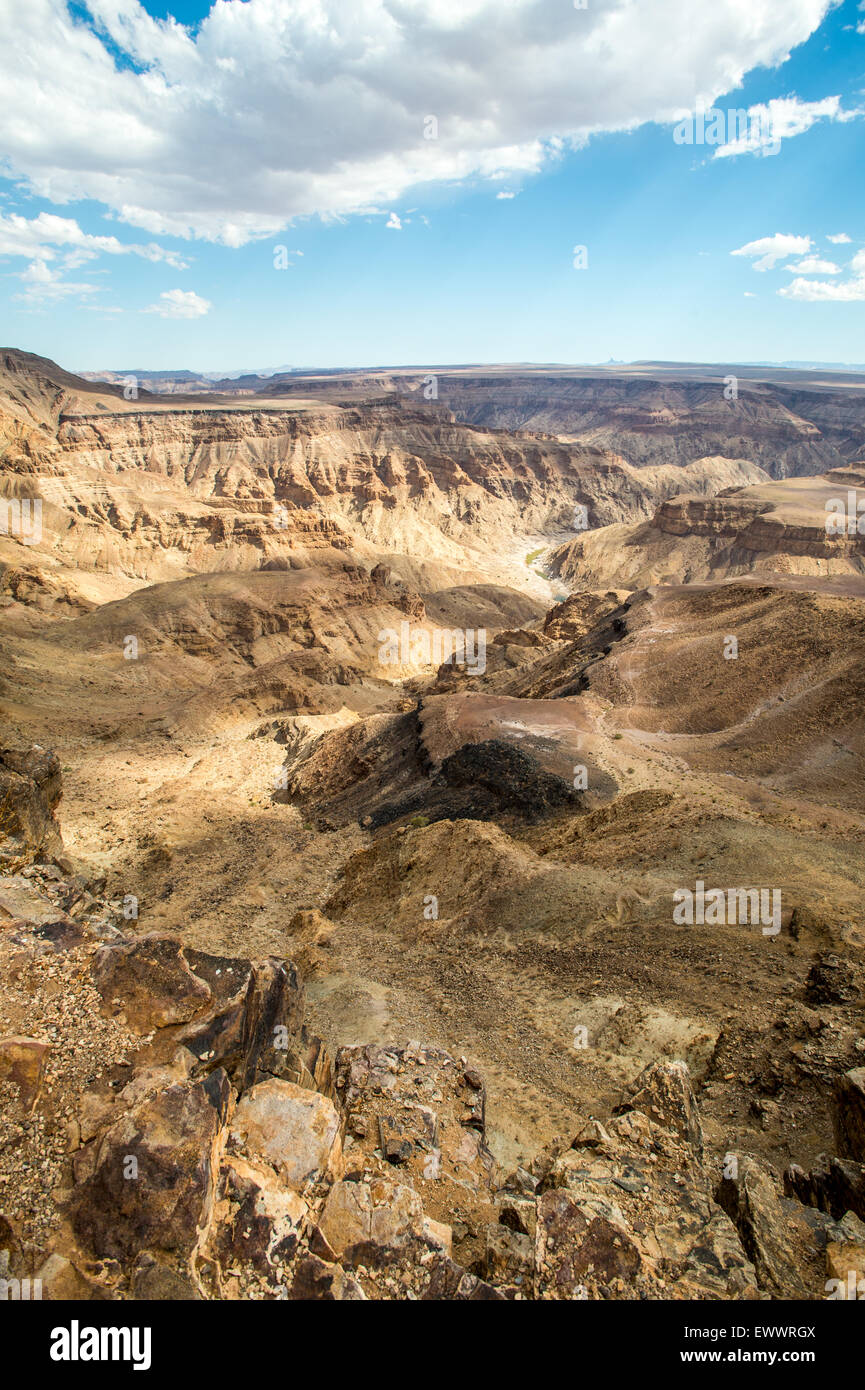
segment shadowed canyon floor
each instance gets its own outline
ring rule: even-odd
[[[858,422],[839,404],[824,434],[815,414],[766,445],[784,388],[761,386],[761,447],[744,454],[756,418],[720,440],[715,384],[676,388],[694,447],[655,457],[656,443],[618,454],[624,437],[559,418],[550,434],[550,399],[576,410],[584,386],[520,380],[520,420],[505,389],[491,421],[487,388],[456,378],[427,411],[396,381],[375,395],[351,382],[251,406],[250,397],[146,398],[134,402],[23,354],[5,354],[0,399],[3,497],[41,500],[41,535],[0,535],[3,743],[56,753],[63,851],[16,822],[5,854],[10,883],[35,851],[100,880],[99,902],[137,901],[136,932],[168,934],[188,956],[292,960],[306,981],[306,1024],[333,1051],[380,1046],[410,1047],[394,1068],[415,1067],[421,1043],[484,1077],[487,1162],[511,1171],[596,1120],[607,1126],[642,1070],[686,1062],[701,1114],[700,1164],[720,1183],[726,1154],[746,1154],[779,1203],[779,1239],[800,1252],[785,1265],[756,1250],[739,1190],[705,1200],[737,1228],[753,1270],[697,1297],[824,1296],[825,1247],[861,1238],[862,1195],[851,1201],[852,1233],[800,1225],[821,1203],[801,1196],[826,1153],[860,1168],[865,1154],[837,1147],[844,1076],[865,1066],[865,795],[862,776],[865,675],[865,552],[861,536],[826,537],[826,500],[865,486]],[[429,1219],[453,1226],[460,1266],[513,1292],[517,1255],[509,1249],[500,1280],[474,1207],[452,1222],[448,1196],[417,1178]],[[760,888],[781,895],[777,919],[675,920],[676,894]],[[39,1037],[49,1025],[43,998],[3,981],[0,1034]],[[483,633],[481,661],[448,661],[411,635]],[[105,1053],[140,1046],[129,1007],[115,1023],[96,1002]],[[0,935],[11,941],[24,913],[18,880],[0,896]],[[385,1140],[346,1128],[385,1177],[392,1171]],[[604,383],[628,415],[635,429],[634,383]],[[51,1214],[26,1236],[43,1257],[51,1251]],[[766,463],[778,440],[788,449],[790,477]],[[829,388],[795,389],[825,413]],[[636,1264],[597,1282],[638,1280]],[[317,1224],[337,1242],[334,1213]],[[81,1240],[91,1217],[69,1218]],[[689,398],[699,389],[711,426]],[[381,658],[390,632],[398,655]]]

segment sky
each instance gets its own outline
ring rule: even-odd
[[[728,363],[795,360],[865,364],[865,0],[434,0],[74,0],[0,0],[0,340],[80,370],[242,370],[495,362],[582,363],[647,359]]]

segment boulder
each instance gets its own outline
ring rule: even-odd
[[[291,1044],[301,1033],[304,1002],[303,992],[293,963],[269,958],[254,967],[247,988],[244,1010],[241,1045],[242,1061],[237,1078],[241,1090],[247,1089],[263,1076],[283,1077],[294,1081],[300,1063]]]
[[[627,1103],[618,1110],[631,1109],[643,1112],[653,1121],[674,1132],[687,1142],[698,1155],[702,1153],[703,1141],[699,1114],[686,1063],[680,1060],[670,1061],[661,1060],[647,1066],[632,1085]]]
[[[357,1281],[338,1264],[328,1263],[314,1255],[307,1255],[297,1266],[289,1295],[292,1300],[355,1301],[365,1301],[365,1296]]]
[[[224,1274],[238,1265],[248,1266],[265,1276],[278,1276],[281,1268],[297,1251],[301,1232],[308,1210],[307,1204],[296,1192],[280,1183],[270,1168],[232,1156],[223,1163],[214,1215],[212,1251]]]
[[[533,1197],[519,1196],[509,1192],[496,1195],[496,1205],[499,1217],[499,1223],[510,1230],[534,1237],[537,1223],[537,1211],[536,1202]]]
[[[58,854],[63,850],[59,827],[55,818],[55,810],[62,794],[61,762],[53,752],[34,744],[0,747],[0,840],[9,836],[18,836],[27,850]]]
[[[573,1145],[552,1159],[541,1182],[541,1193],[564,1189],[576,1199],[585,1218],[598,1238],[603,1236],[614,1252],[627,1248],[631,1264],[635,1250],[640,1263],[628,1281],[609,1260],[600,1259],[579,1270],[578,1282],[586,1292],[575,1296],[671,1299],[751,1297],[756,1293],[755,1273],[731,1220],[713,1201],[712,1180],[688,1142],[669,1129],[660,1127],[641,1111],[630,1110],[610,1120],[607,1129],[595,1123],[583,1126]],[[553,1283],[539,1270],[538,1297],[575,1297],[567,1292],[568,1272],[564,1265],[556,1270]],[[621,1244],[609,1233],[608,1226],[616,1227]],[[586,1251],[577,1263],[587,1265]]]
[[[631,1285],[641,1266],[641,1257],[620,1214],[612,1204],[604,1202],[582,1203],[574,1192],[554,1189],[543,1193],[538,1202],[535,1259],[539,1288],[547,1297],[571,1299],[583,1294],[586,1280],[620,1295]]]
[[[198,1059],[197,1072],[203,1073],[220,1065],[227,1070],[241,1093],[267,1077],[277,1077],[334,1098],[333,1071],[330,1055],[320,1038],[309,1032],[303,1023],[304,994],[294,964],[270,958],[257,963],[235,961],[233,973],[220,959],[187,950],[185,954],[196,975],[207,982],[214,996],[214,1008],[191,1023],[179,1033],[176,1039]]]
[[[791,1165],[784,1174],[784,1189],[786,1194],[831,1215],[836,1220],[840,1220],[848,1211],[865,1220],[865,1164],[828,1155],[820,1155],[809,1173],[796,1165]]]
[[[68,1258],[57,1253],[52,1253],[38,1270],[36,1277],[41,1283],[42,1297],[50,1301],[80,1301],[93,1297],[91,1287],[88,1281]]]
[[[533,1283],[535,1248],[535,1241],[533,1237],[501,1225],[491,1225],[486,1228],[484,1253],[481,1271],[485,1279],[495,1283],[518,1286],[523,1285],[530,1291]]]
[[[109,1012],[122,1013],[131,1027],[143,1033],[159,1028],[188,1021],[208,1007],[212,997],[210,987],[192,971],[179,941],[168,936],[149,934],[127,943],[105,946],[97,952],[92,965],[92,979]]]
[[[409,1243],[424,1240],[424,1213],[420,1196],[409,1187],[379,1179],[370,1181],[339,1181],[332,1186],[319,1220],[319,1233],[335,1259],[350,1266],[361,1264],[377,1265],[397,1258]]]
[[[808,1291],[803,1284],[786,1213],[776,1190],[774,1180],[767,1168],[753,1157],[743,1154],[728,1155],[727,1166],[734,1169],[735,1176],[723,1176],[716,1191],[717,1200],[731,1218],[739,1233],[745,1250],[752,1260],[761,1286],[780,1297],[808,1297]]]
[[[131,1109],[92,1142],[77,1169],[83,1176],[73,1194],[71,1208],[72,1225],[78,1237],[99,1257],[127,1261],[144,1249],[173,1252],[187,1258],[197,1246],[208,1220],[216,1188],[220,1146],[231,1105],[230,1086],[225,1072],[215,1072],[203,1081],[171,1085]]]
[[[156,1260],[149,1252],[142,1252],[137,1259],[130,1282],[130,1296],[135,1301],[157,1301],[162,1302],[201,1301],[202,1295],[195,1283],[188,1275]]]
[[[339,1116],[332,1102],[324,1096],[286,1081],[271,1079],[254,1086],[244,1094],[238,1104],[231,1127],[232,1139],[242,1146],[246,1155],[263,1160],[278,1172],[283,1182],[300,1192],[315,1183],[339,1177],[342,1171],[342,1151]]]
[[[505,1296],[491,1284],[468,1272],[461,1266],[445,1255],[435,1255],[423,1266],[426,1276],[425,1286],[420,1296],[423,1301],[503,1301]]]

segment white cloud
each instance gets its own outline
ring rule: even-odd
[[[836,95],[812,102],[805,102],[794,96],[773,99],[766,103],[751,106],[747,111],[747,122],[741,135],[718,146],[714,153],[716,159],[747,153],[762,155],[779,152],[781,142],[805,133],[820,120],[844,122],[861,117],[864,113],[860,110],[846,111],[841,107],[841,98]]]
[[[186,269],[188,265],[177,254],[154,243],[145,244],[123,243],[113,236],[98,236],[85,233],[75,220],[44,212],[30,220],[18,214],[0,215],[0,256],[38,256],[42,259],[55,259],[58,247],[71,248],[65,255],[64,262],[67,268],[82,264],[102,254],[133,254],[153,262],[164,262],[178,269]]]
[[[773,269],[778,262],[794,255],[803,255],[812,249],[812,238],[786,234],[777,233],[772,236],[762,238],[748,243],[730,253],[735,256],[755,257],[753,268],[761,272]]]
[[[850,243],[851,238],[845,233],[827,235],[827,239],[830,243],[837,244],[845,244]]]
[[[754,292],[744,291],[744,297],[750,298],[757,297]]]
[[[113,236],[92,235],[84,232],[76,220],[44,212],[30,219],[18,214],[0,215],[0,257],[27,257],[31,264],[17,276],[28,286],[26,293],[15,297],[32,304],[91,294],[98,288],[88,283],[62,280],[62,272],[76,269],[102,255],[119,255],[132,254],[152,262],[163,262],[177,269],[187,269],[187,262],[155,243],[143,244],[123,243]]]
[[[386,226],[387,229],[402,230],[402,224],[399,216],[394,212],[390,212]]]
[[[847,302],[865,300],[865,274],[864,276],[844,282],[831,282],[797,278],[791,284],[777,291],[783,297],[795,300],[816,302],[821,301],[832,301]]]
[[[811,256],[803,260],[784,267],[789,273],[808,274],[828,274],[835,275],[841,273],[841,269],[835,263],[815,256]]]
[[[783,297],[800,301],[819,302],[857,302],[865,299],[865,250],[861,250],[854,255],[849,265],[849,278],[840,282],[817,281],[800,278],[795,279],[791,284],[777,291]]]
[[[34,192],[56,203],[93,198],[152,235],[201,236],[235,247],[306,215],[340,216],[396,203],[408,188],[423,181],[506,178],[533,173],[600,131],[630,131],[646,121],[672,122],[699,97],[706,104],[738,86],[749,69],[777,66],[821,23],[833,0],[661,0],[639,5],[630,0],[596,0],[583,12],[556,0],[369,0],[221,0],[193,31],[172,20],[154,20],[136,0],[88,0],[93,27],[59,0],[0,5],[0,142],[10,171]],[[437,118],[437,139],[424,139],[424,117]]]
[[[496,194],[496,200],[509,200],[515,198],[517,194],[511,191],[501,191]]]
[[[159,302],[149,307],[142,312],[155,313],[165,318],[194,319],[206,315],[212,306],[211,302],[190,291],[176,289],[161,293]]]
[[[24,291],[14,296],[15,300],[34,306],[57,302],[70,297],[78,297],[100,292],[101,287],[85,282],[74,283],[62,280],[62,272],[58,269],[50,267],[44,259],[38,258],[29,263],[27,267],[17,276],[25,286]]]

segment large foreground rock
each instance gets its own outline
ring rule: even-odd
[[[778,1196],[772,1176],[763,1164],[746,1154],[732,1154],[727,1157],[731,1175],[722,1177],[716,1196],[738,1229],[745,1248],[753,1262],[762,1285],[778,1296],[802,1298],[808,1295],[802,1282],[795,1257],[785,1211]]]
[[[241,1143],[247,1153],[262,1159],[277,1171],[284,1182],[298,1191],[304,1191],[309,1185],[339,1177],[342,1170],[342,1151],[339,1116],[332,1102],[324,1096],[286,1081],[272,1079],[255,1086],[244,1094],[237,1107],[231,1127],[233,1139]]]
[[[418,1043],[343,1047],[334,1070],[322,1042],[305,1030],[301,984],[290,962],[211,956],[162,935],[119,940],[85,957],[83,973],[105,1012],[124,1018],[133,1054],[82,1092],[70,1127],[72,1188],[50,1273],[50,1297],[157,1299],[516,1300],[822,1298],[837,1269],[857,1270],[865,1229],[855,1212],[861,1205],[862,1165],[853,1157],[828,1156],[808,1174],[791,1168],[783,1196],[770,1170],[747,1154],[721,1180],[705,1157],[699,1111],[685,1063],[662,1060],[645,1067],[609,1119],[575,1122],[575,1138],[544,1151],[505,1179],[486,1145],[484,1079],[466,1060]],[[5,1040],[6,1076],[37,1096],[44,1053],[30,1038]],[[835,1100],[840,1135],[849,1150],[860,1144],[862,1071],[841,1078]]]
[[[56,754],[35,744],[30,746],[8,744],[0,748],[0,842],[7,837],[17,837],[25,850],[58,853],[62,850],[62,841],[55,811],[62,794],[62,783],[60,762]]]
[[[372,1181],[339,1182],[331,1189],[319,1221],[319,1231],[332,1257],[348,1265],[376,1263],[393,1259],[413,1240],[423,1240],[423,1205],[418,1194],[409,1187],[379,1179]]]
[[[128,1261],[144,1249],[168,1251],[189,1257],[200,1240],[214,1195],[220,1156],[220,1142],[232,1103],[228,1077],[219,1070],[202,1082],[169,1085],[129,1111],[81,1153],[77,1167],[81,1180],[74,1196],[72,1224],[77,1235],[96,1256]]]

